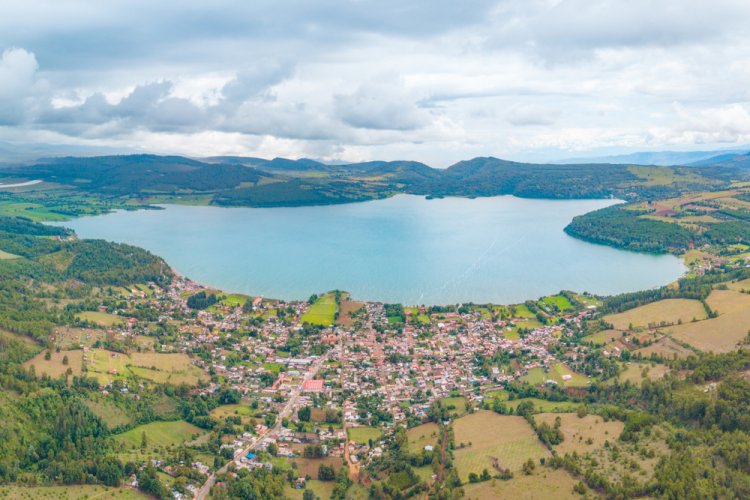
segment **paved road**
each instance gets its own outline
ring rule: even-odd
[[[264,438],[277,434],[281,428],[283,419],[289,417],[292,413],[299,398],[302,393],[302,389],[304,382],[313,379],[317,374],[327,358],[321,357],[314,363],[306,373],[303,379],[297,387],[293,389],[287,403],[278,415],[276,421],[275,425],[259,436],[250,446],[243,450],[241,454],[236,454],[235,456],[244,456],[253,451],[260,445]],[[208,496],[211,489],[215,483],[217,474],[223,474],[227,472],[229,465],[235,460],[232,460],[225,465],[216,472],[211,474],[195,496],[195,500],[205,500]]]

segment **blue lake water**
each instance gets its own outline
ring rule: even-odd
[[[609,294],[644,289],[666,284],[684,273],[683,263],[675,256],[640,254],[584,242],[566,235],[562,229],[577,215],[613,204],[614,200],[531,200],[507,196],[475,199],[455,198],[427,200],[423,197],[400,195],[391,199],[344,205],[284,208],[225,208],[168,205],[164,210],[145,210],[82,218],[63,223],[84,238],[98,238],[137,245],[165,258],[178,272],[202,283],[228,291],[286,299],[305,299],[314,293],[336,289],[347,290],[357,299],[391,302],[437,304],[468,302],[515,303],[564,290]]]

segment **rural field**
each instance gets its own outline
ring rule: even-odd
[[[537,467],[537,469],[532,475],[516,474],[514,478],[507,481],[493,480],[472,484],[467,484],[463,486],[465,494],[464,498],[468,500],[483,500],[491,498],[542,500],[577,498],[581,498],[581,496],[573,492],[573,487],[579,482],[562,469],[557,470]]]
[[[410,452],[415,453],[423,450],[424,446],[430,445],[435,446],[437,442],[439,430],[439,426],[434,423],[425,423],[407,430],[408,447]]]
[[[306,488],[312,491],[319,499],[326,499],[331,498],[336,483],[332,481],[320,481],[316,479],[311,480],[306,482]],[[303,489],[296,489],[290,486],[287,486],[284,493],[286,497],[292,500],[302,500],[304,491]],[[317,470],[316,474],[312,475],[313,478],[317,477]]]
[[[692,349],[684,347],[667,336],[662,336],[661,338],[649,346],[638,349],[634,352],[639,354],[644,357],[648,357],[653,353],[668,359],[683,359],[695,353]]]
[[[344,463],[342,458],[336,457],[310,458],[299,457],[299,458],[290,459],[289,462],[297,465],[297,472],[300,478],[309,475],[313,478],[317,478],[320,465],[327,465],[332,466],[337,472]]]
[[[561,419],[561,430],[564,436],[563,442],[553,448],[561,454],[576,452],[580,454],[586,453],[602,446],[606,440],[613,442],[618,439],[624,428],[624,424],[616,420],[605,422],[601,416],[595,415],[587,415],[580,419],[575,413],[542,413],[535,416],[537,423],[545,422],[551,426],[555,423],[556,417]]]
[[[700,301],[687,299],[666,299],[637,307],[621,313],[605,316],[604,320],[613,325],[616,330],[629,330],[631,325],[635,328],[646,328],[652,326],[658,326],[663,323],[667,324],[688,323],[694,319],[701,320],[707,317],[706,312]]]
[[[549,373],[540,367],[531,369],[522,379],[533,385],[543,384],[548,380],[552,380],[562,387],[587,387],[590,383],[590,379],[584,375],[578,374],[562,363],[557,363],[550,368]],[[571,377],[566,380],[564,376]]]
[[[130,354],[118,353],[100,349],[91,349],[87,356],[87,366],[89,371],[102,381],[107,382],[117,377],[131,373],[148,380],[159,383],[182,384],[195,385],[204,375],[202,371],[191,363],[190,359],[186,354],[174,353],[134,352]]]
[[[335,294],[331,293],[327,293],[319,297],[310,307],[301,318],[301,321],[316,325],[329,326],[334,323],[335,316],[337,309],[337,305],[335,299]]]
[[[539,458],[549,456],[549,452],[538,439],[535,432],[523,417],[501,415],[485,410],[481,410],[453,421],[455,448],[455,465],[462,481],[467,481],[469,473],[481,474],[485,468],[492,474],[496,473],[496,466],[516,472],[520,470],[523,463],[530,458],[538,463]]]
[[[533,403],[535,412],[568,412],[576,409],[577,405],[575,402],[565,401],[560,401],[558,402],[545,400],[537,398],[520,398],[522,399],[508,400],[503,403],[509,408],[515,409],[521,402],[527,401]]]
[[[82,372],[83,358],[83,350],[72,350],[68,351],[62,350],[59,352],[51,351],[49,360],[44,359],[48,351],[45,349],[24,364],[27,368],[33,366],[38,375],[46,374],[52,378],[57,378],[64,375],[70,367],[72,371],[73,375],[80,376]],[[67,364],[64,363],[67,356]]]
[[[90,485],[73,485],[71,486],[44,486],[34,487],[12,486],[0,486],[0,498],[8,500],[26,500],[39,499],[62,500],[122,500],[145,499],[151,498],[135,489],[122,487],[118,488]]]
[[[179,445],[185,442],[193,440],[197,436],[204,435],[205,431],[187,422],[181,421],[159,421],[141,425],[123,433],[114,436],[116,441],[131,449],[140,448],[144,432],[147,439],[147,449],[151,449],[159,447],[170,447]]]
[[[657,380],[664,377],[669,372],[669,368],[665,365],[653,363],[645,363],[631,362],[626,364],[625,365],[625,370],[617,375],[616,379],[622,382],[628,381],[636,385],[640,385],[643,380]]]
[[[131,416],[111,402],[106,399],[100,400],[86,400],[86,406],[97,416],[111,429],[124,425],[131,424],[132,420]]]
[[[76,318],[105,327],[110,327],[116,325],[120,325],[124,324],[124,320],[122,317],[104,312],[94,311],[84,311],[76,315]]]
[[[705,352],[721,353],[736,350],[739,345],[746,340],[750,329],[750,306],[743,309],[738,308],[739,298],[723,295],[718,300],[715,296],[713,302],[716,306],[722,306],[730,312],[722,313],[720,309],[718,317],[698,322],[679,325],[665,329],[675,340],[686,343],[695,348]],[[750,296],[746,297],[750,300]]]
[[[347,429],[349,441],[350,440],[360,444],[367,444],[371,438],[374,441],[378,439],[382,436],[383,432],[379,429],[371,427],[362,426],[360,427],[350,427]]]

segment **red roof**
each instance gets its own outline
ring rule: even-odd
[[[314,392],[322,391],[324,383],[323,379],[317,379],[315,380],[308,380],[303,383],[303,391],[316,391]]]

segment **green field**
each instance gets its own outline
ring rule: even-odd
[[[327,499],[331,498],[336,483],[333,481],[320,481],[316,479],[311,480],[306,482],[305,489],[311,490],[319,499]],[[287,498],[294,500],[301,500],[303,497],[304,489],[297,489],[287,486],[284,493]],[[312,477],[317,477],[317,475],[313,475]]]
[[[439,428],[437,424],[433,423],[425,423],[407,430],[408,447],[410,452],[415,453],[423,450],[424,446],[429,445],[435,446],[438,438]]]
[[[551,380],[564,387],[584,387],[589,385],[590,381],[586,376],[577,373],[571,370],[564,363],[557,363],[551,367],[549,372],[545,372],[541,367],[531,369],[522,379],[532,385],[538,385],[546,383],[547,380]],[[562,377],[569,374],[571,378],[566,380]]]
[[[376,441],[382,436],[383,432],[379,429],[370,427],[363,426],[361,427],[351,427],[347,429],[349,440],[361,444],[368,444],[369,440]]]
[[[553,295],[555,296],[545,297],[540,301],[544,304],[550,304],[554,305],[562,312],[569,310],[573,310],[574,306],[566,296],[562,295]]]
[[[329,326],[333,324],[337,308],[334,293],[328,293],[319,297],[301,317],[301,321],[316,325]]]
[[[540,412],[563,412],[575,410],[578,404],[570,401],[561,401],[557,402],[544,400],[537,398],[520,398],[522,399],[509,400],[503,403],[509,408],[515,409],[521,402],[527,401],[533,403],[535,411]]]
[[[524,462],[531,459],[538,463],[538,458],[550,456],[548,450],[541,444],[532,428],[524,418],[516,416],[504,416],[489,411],[481,410],[453,421],[455,448],[455,465],[462,481],[466,481],[470,472],[481,474],[485,468],[492,474],[496,473],[494,465],[517,472]]]
[[[463,415],[466,411],[466,402],[465,398],[461,397],[448,397],[440,400],[441,404],[449,410],[449,414],[454,417]]]
[[[86,311],[76,314],[76,317],[82,320],[97,324],[101,326],[108,327],[124,323],[123,319],[122,317],[104,312],[94,311]]]
[[[142,436],[145,432],[147,439],[147,444],[148,448],[177,446],[187,441],[193,440],[195,435],[200,436],[205,434],[205,431],[185,421],[158,421],[138,426],[126,432],[114,436],[116,441],[130,448],[138,448],[141,446]]]
[[[177,385],[183,383],[194,385],[205,376],[204,371],[192,364],[188,355],[181,353],[174,353],[134,352],[130,354],[117,353],[101,349],[91,349],[88,354],[88,371],[102,382],[107,382],[119,377],[133,375],[159,383],[167,383]]]

